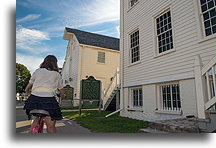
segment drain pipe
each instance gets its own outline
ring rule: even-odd
[[[112,115],[121,111],[122,110],[124,109],[120,109],[118,110],[117,110],[105,116],[106,118]]]

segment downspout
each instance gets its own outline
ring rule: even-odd
[[[123,87],[124,85],[124,76],[123,78],[124,70],[124,64],[123,60],[124,52],[124,0],[121,0],[120,3],[120,8],[121,6],[120,13],[120,68],[121,66],[120,75],[121,84],[120,97],[120,108],[123,109],[125,108],[124,91]]]

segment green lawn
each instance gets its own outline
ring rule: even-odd
[[[61,110],[75,110],[79,109],[79,106],[75,107],[61,107]],[[96,106],[89,106],[85,107],[82,107],[82,109],[98,109],[100,107]]]
[[[119,114],[116,114],[111,116],[107,118],[104,117],[111,112],[106,111],[102,111],[100,114],[98,111],[82,111],[82,113],[80,117],[78,113],[79,112],[65,112],[64,111],[63,116],[75,121],[80,124],[80,125],[89,129],[93,132],[107,132],[126,133],[136,133],[142,128],[147,128],[148,126],[148,122],[137,120],[132,119],[124,117],[120,117]]]

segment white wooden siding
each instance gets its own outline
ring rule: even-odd
[[[120,30],[124,32],[123,36],[124,40],[120,43],[124,44],[123,55],[122,59],[123,65],[123,84],[128,85],[143,82],[143,83],[151,80],[153,81],[157,79],[166,79],[171,76],[180,75],[193,75],[194,60],[196,55],[200,54],[204,65],[214,56],[215,50],[215,39],[208,40],[200,43],[198,38],[197,25],[195,6],[194,0],[146,0],[144,1],[140,0],[138,4],[129,11],[128,10],[127,2],[122,1],[121,4],[125,3],[124,4],[124,19],[121,15],[121,22],[125,28]],[[154,55],[155,50],[159,50],[153,45],[156,44],[155,29],[155,22],[153,17],[169,7],[171,8],[172,17],[173,35],[174,45],[175,51],[171,53],[162,56],[156,57]],[[129,57],[129,33],[136,28],[139,28],[140,34],[140,56],[141,63],[131,66],[129,66],[130,61]]]
[[[72,87],[74,87],[74,94],[76,94],[76,98],[74,95],[74,97],[76,100],[79,96],[79,74],[80,76],[79,71],[78,67],[79,69],[80,59],[80,48],[79,43],[76,37],[74,35],[73,37],[72,46],[71,50],[72,56],[72,61],[70,62],[71,64],[72,69],[71,74],[73,80],[72,83]]]

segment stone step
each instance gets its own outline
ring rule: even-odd
[[[161,131],[164,131],[174,133],[198,133],[200,132],[198,126],[198,124],[196,122],[187,120],[188,119],[180,119],[176,120],[168,120],[164,121],[152,122],[150,124],[150,128]]]
[[[168,132],[159,130],[150,128],[145,128],[147,129],[140,129],[139,132],[142,133],[147,133],[160,134],[165,134],[170,132]]]

